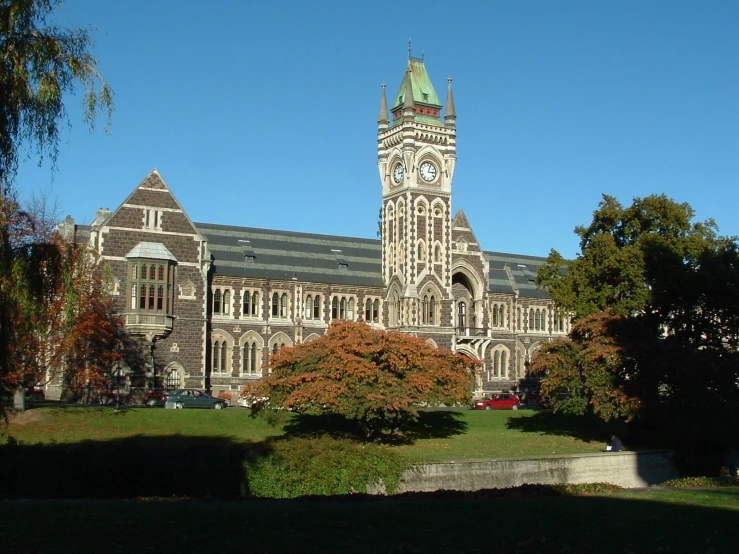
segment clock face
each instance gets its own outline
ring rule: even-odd
[[[394,167],[393,172],[393,179],[396,184],[398,184],[402,181],[404,172],[403,166],[401,163],[397,163]]]
[[[419,173],[422,179],[427,182],[432,182],[436,179],[437,173],[437,168],[432,162],[428,161],[424,161],[419,168]]]

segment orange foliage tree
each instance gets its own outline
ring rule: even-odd
[[[24,410],[24,396],[27,389],[63,376],[65,385],[77,390],[86,385],[98,386],[104,382],[112,365],[120,354],[114,349],[121,323],[112,316],[112,306],[109,300],[105,269],[87,246],[64,241],[54,230],[52,224],[22,210],[16,202],[3,196],[0,208],[0,233],[2,240],[2,270],[0,274],[0,385],[14,394],[14,408]]]
[[[456,405],[469,403],[475,362],[449,350],[437,349],[420,339],[395,331],[378,331],[363,323],[339,321],[332,324],[324,336],[312,341],[281,350],[271,358],[271,374],[263,380],[245,387],[244,394],[253,398],[269,398],[269,402],[257,403],[256,408],[282,409],[307,413],[335,413],[357,422],[366,439],[379,439],[385,431],[399,435],[406,426],[417,418],[419,406],[426,404]]]

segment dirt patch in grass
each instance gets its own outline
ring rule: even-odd
[[[41,421],[43,418],[43,414],[37,410],[31,410],[17,411],[10,409],[6,409],[5,413],[7,417],[7,427],[9,428],[14,425],[21,426]]]

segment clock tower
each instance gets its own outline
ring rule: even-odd
[[[399,88],[389,108],[383,83],[378,125],[378,165],[382,189],[382,224],[383,276],[387,291],[387,325],[432,337],[440,335],[436,344],[449,346],[446,339],[452,327],[451,222],[451,192],[456,159],[456,118],[452,90],[452,78],[448,78],[447,101],[442,121],[442,106],[426,70],[423,58],[412,57],[409,52],[408,64]]]

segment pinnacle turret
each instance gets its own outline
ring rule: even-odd
[[[447,100],[445,112],[445,121],[447,125],[454,125],[456,120],[456,113],[454,103],[452,87],[452,79],[451,74],[448,78],[448,87]]]
[[[386,85],[383,81],[382,85],[382,91],[380,107],[378,118],[378,125],[383,126],[387,126],[389,122],[389,117],[387,104],[386,93]]]

